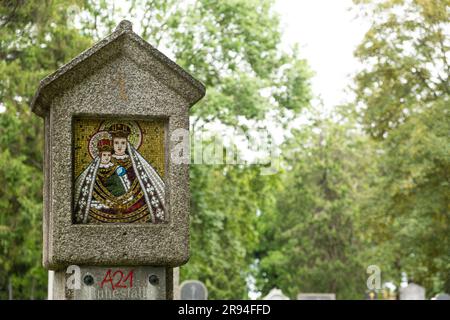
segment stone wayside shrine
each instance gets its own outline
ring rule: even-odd
[[[176,64],[133,32],[131,23],[123,20],[114,32],[41,81],[31,105],[32,111],[44,119],[45,128],[44,203],[43,233],[44,237],[43,264],[49,271],[49,299],[173,299],[173,268],[186,263],[189,258],[189,164],[185,156],[175,152],[182,139],[188,138],[190,108],[206,94],[204,86]],[[183,162],[176,157],[185,157]]]

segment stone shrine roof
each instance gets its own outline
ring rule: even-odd
[[[202,83],[194,78],[182,68],[135,33],[133,32],[131,22],[124,20],[119,23],[114,32],[98,42],[90,48],[86,50],[48,76],[41,80],[37,91],[32,100],[31,105],[32,111],[42,117],[46,114],[53,98],[57,95],[86,78],[102,65],[122,55],[129,57],[145,70],[152,73],[158,81],[163,83],[181,96],[187,101],[189,106],[193,105],[205,95],[205,88]]]

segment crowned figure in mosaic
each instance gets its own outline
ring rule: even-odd
[[[142,156],[128,140],[131,130],[127,124],[115,123],[108,128],[107,132],[102,132],[106,137],[97,141],[97,155],[87,167],[77,178],[75,184],[75,223],[121,223],[144,222],[158,223],[164,221],[165,215],[165,184],[154,168]]]

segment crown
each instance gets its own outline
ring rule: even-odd
[[[107,139],[102,139],[98,141],[97,146],[99,152],[103,152],[107,151],[111,152],[112,150],[112,145],[111,140]]]
[[[128,125],[117,123],[119,124],[112,124],[109,128],[109,132],[113,137],[122,137],[127,138],[131,131],[130,127]]]

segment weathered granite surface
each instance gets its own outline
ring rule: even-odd
[[[73,172],[72,161],[74,153],[72,143],[73,118],[82,116],[143,120],[157,118],[166,120],[166,132],[168,138],[175,129],[189,129],[189,108],[204,96],[205,90],[203,85],[133,32],[129,21],[122,21],[114,32],[41,81],[40,85],[31,105],[33,112],[45,119],[45,133],[44,234],[44,266],[55,271],[72,264],[85,265],[105,265],[110,266],[129,265],[178,266],[187,262],[189,255],[189,164],[172,164],[169,151],[174,147],[170,138],[165,139],[166,159],[166,199],[168,210],[168,222],[163,224],[109,224],[91,225],[73,224],[72,216]]]
[[[173,300],[173,288],[176,286],[174,277],[175,275],[173,269],[164,267],[134,266],[102,267],[82,266],[76,270],[72,269],[66,273],[66,270],[54,271],[49,271],[49,300],[162,300]]]
[[[77,83],[82,81],[104,64],[118,56],[126,55],[138,64],[144,70],[153,74],[161,82],[183,97],[191,107],[205,95],[205,88],[202,83],[197,80],[174,62],[143,39],[133,32],[131,22],[124,20],[119,23],[114,32],[97,43],[48,76],[41,80],[36,93],[32,100],[31,105],[32,111],[43,118],[48,109],[54,96]]]

